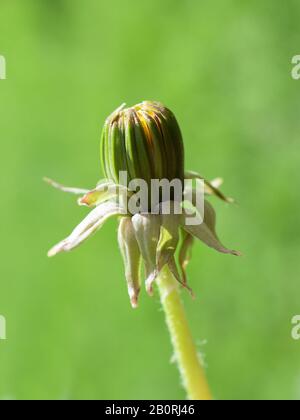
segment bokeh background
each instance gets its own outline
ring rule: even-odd
[[[224,192],[235,197],[239,204],[231,207],[212,199],[218,213],[218,231],[226,245],[242,250],[244,258],[219,255],[198,242],[189,271],[190,281],[197,295],[195,303],[183,293],[192,329],[200,352],[205,356],[208,377],[215,396],[220,399],[300,399],[300,342],[291,340],[291,318],[300,313],[299,190],[300,81],[291,79],[291,58],[300,52],[299,20],[300,6],[298,1],[279,2],[254,0],[245,4],[239,1],[154,0],[150,2],[133,0],[2,0],[0,6],[0,53],[7,59],[7,80],[0,82],[1,192],[1,216],[0,313],[7,318],[7,341],[0,341],[0,399],[185,399],[175,364],[171,363],[172,351],[157,295],[152,300],[143,293],[139,310],[130,309],[116,237],[116,223],[112,220],[91,240],[75,252],[49,260],[45,254],[53,244],[67,235],[86,213],[86,209],[77,207],[74,198],[51,189],[41,182],[45,174],[71,186],[93,187],[101,176],[98,152],[100,131],[105,117],[123,102],[132,105],[145,99],[161,100],[174,111],[182,127],[185,139],[187,168],[199,171],[209,178],[222,175],[225,179]]]

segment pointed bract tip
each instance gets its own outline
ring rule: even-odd
[[[154,294],[153,285],[157,277],[158,273],[159,272],[155,271],[147,278],[145,283],[146,289],[147,294],[151,297],[153,297]]]
[[[233,250],[232,249],[231,254],[238,257],[242,257],[244,255],[242,253],[238,251]]]
[[[243,254],[241,252],[234,250],[229,249],[224,247],[220,248],[219,247],[218,251],[224,254],[231,255],[239,257],[243,256]]]
[[[137,309],[139,305],[138,306],[138,301],[140,290],[135,289],[131,288],[128,288],[128,293],[130,298],[130,302],[133,309]]]
[[[42,180],[46,183],[50,185],[53,185],[54,181],[47,177],[43,177]]]
[[[132,297],[130,300],[132,308],[135,309],[139,308],[138,307],[138,298],[136,297]]]
[[[148,295],[148,296],[153,297],[154,293],[153,286],[152,284],[147,284],[146,282],[146,291]]]
[[[183,285],[183,286],[189,293],[193,301],[194,300],[196,299],[196,295],[191,287],[190,287],[186,284]]]
[[[52,248],[49,251],[47,255],[49,258],[53,257],[62,252],[65,251],[65,246],[66,242],[64,241],[56,245]]]
[[[57,253],[54,249],[53,247],[52,249],[48,251],[47,256],[50,258],[54,257]]]

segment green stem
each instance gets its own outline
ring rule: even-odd
[[[168,268],[164,268],[158,279],[158,285],[160,293],[162,305],[166,316],[166,319],[171,338],[182,379],[190,400],[211,400],[212,398],[206,379],[204,370],[201,364],[189,327],[182,302],[180,296],[177,283],[170,272]]]

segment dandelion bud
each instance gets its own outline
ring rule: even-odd
[[[120,172],[127,172],[128,179],[128,183],[135,179],[141,179],[147,182],[149,188],[152,179],[166,179],[170,181],[175,179],[184,180],[184,151],[182,137],[180,129],[176,119],[172,112],[159,103],[146,101],[131,108],[126,108],[122,107],[117,110],[107,119],[103,130],[101,144],[101,160],[105,177],[118,184],[122,183],[122,179],[120,179]]]
[[[186,269],[190,259],[190,253],[194,238],[200,239],[207,246],[219,252],[239,256],[239,252],[226,248],[220,241],[216,232],[216,215],[212,206],[206,201],[198,200],[199,192],[203,198],[202,189],[185,187],[184,179],[202,179],[205,184],[205,192],[210,195],[214,195],[227,202],[232,202],[218,188],[222,182],[219,178],[209,183],[200,174],[193,172],[184,173],[184,150],[181,132],[176,119],[171,111],[158,102],[145,101],[131,108],[120,107],[106,120],[103,130],[101,144],[101,162],[106,179],[100,182],[92,190],[64,186],[47,178],[45,182],[63,191],[81,196],[77,203],[92,208],[90,212],[71,234],[52,248],[48,253],[50,257],[62,252],[68,252],[79,246],[98,231],[109,218],[119,217],[118,241],[124,262],[128,291],[132,307],[137,308],[143,273],[145,278],[146,289],[149,295],[154,294],[154,284],[166,266],[180,285],[192,292],[187,283]],[[194,220],[201,221],[194,224],[190,222],[189,213],[195,214]]]

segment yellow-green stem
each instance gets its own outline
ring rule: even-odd
[[[164,268],[158,279],[158,285],[161,297],[161,301],[166,317],[167,323],[175,353],[175,355],[186,391],[190,400],[211,400],[212,398],[206,378],[205,373],[200,361],[191,333],[180,296],[177,283],[170,272],[168,268]]]

